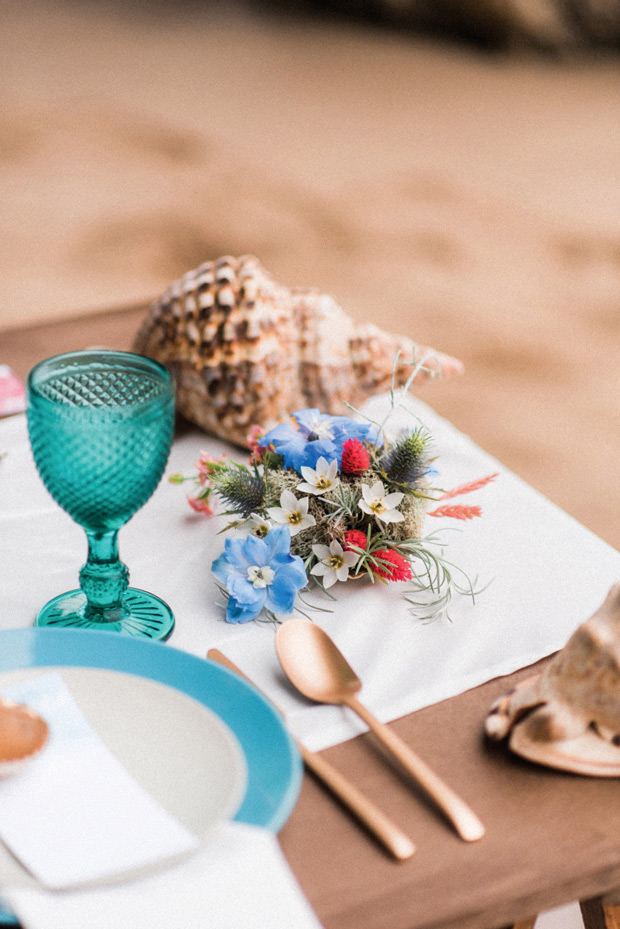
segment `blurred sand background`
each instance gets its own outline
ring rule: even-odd
[[[349,313],[463,358],[467,370],[462,380],[424,386],[422,396],[494,455],[608,541],[620,547],[619,431],[620,369],[620,61],[619,57],[554,58],[531,55],[494,55],[451,43],[334,19],[310,18],[226,3],[0,0],[0,192],[0,362],[15,326],[148,301],[185,270],[224,254],[253,253],[284,284],[315,286],[332,294]]]

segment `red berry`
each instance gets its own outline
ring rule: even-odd
[[[360,474],[367,470],[370,462],[369,453],[360,441],[354,437],[345,441],[343,448],[341,467],[342,473],[349,474]]]
[[[381,549],[373,552],[373,556],[388,564],[371,565],[372,572],[376,575],[390,581],[400,581],[411,580],[412,576],[412,571],[410,563],[404,557],[394,550],[385,550]]]
[[[345,549],[349,550],[353,545],[357,547],[365,550],[367,542],[367,536],[363,531],[352,529],[354,530],[348,530],[345,534]]]

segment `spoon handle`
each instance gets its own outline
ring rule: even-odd
[[[300,742],[296,741],[297,747],[306,766],[337,798],[398,861],[410,858],[415,852],[415,846],[408,836],[336,769],[318,754],[309,750]],[[207,657],[219,663],[237,674],[261,692],[247,675],[218,649],[209,649]]]
[[[358,714],[384,745],[434,801],[453,825],[462,839],[471,842],[482,838],[485,833],[485,827],[477,816],[465,802],[420,758],[416,755],[406,743],[387,726],[381,722],[354,696],[349,696],[346,701],[347,705]]]

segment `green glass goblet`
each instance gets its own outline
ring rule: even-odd
[[[87,532],[89,558],[79,573],[80,589],[57,595],[42,608],[35,621],[37,626],[66,626],[106,630],[132,636],[166,639],[172,631],[175,619],[168,605],[155,595],[128,586],[129,571],[119,558],[117,532],[150,497],[159,483],[169,454],[174,428],[174,387],[166,368],[147,358],[126,352],[91,350],[58,355],[35,366],[27,378],[27,419],[33,455],[41,478],[56,502]]]

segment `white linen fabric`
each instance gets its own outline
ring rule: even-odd
[[[475,598],[456,597],[445,616],[426,623],[411,613],[402,595],[408,584],[338,583],[331,588],[335,602],[317,590],[306,599],[327,612],[310,612],[312,619],[327,630],[363,680],[362,700],[385,722],[530,664],[562,647],[576,627],[602,602],[610,585],[620,579],[620,554],[519,479],[419,400],[410,397],[389,423],[389,429],[422,423],[432,432],[439,473],[437,483],[445,490],[498,471],[499,477],[482,489],[452,502],[482,505],[483,517],[467,522],[427,517],[425,532],[442,531],[446,557],[486,589]],[[217,647],[239,665],[285,712],[291,731],[315,751],[356,735],[363,727],[347,709],[314,705],[298,695],[283,677],[274,649],[274,627],[269,623],[226,624],[223,600],[209,567],[222,548],[227,535],[218,535],[227,519],[195,515],[184,500],[186,489],[163,480],[150,500],[120,532],[120,548],[134,586],[154,591],[171,605],[177,620],[170,644],[204,657],[209,647]],[[0,423],[0,449],[8,452],[0,464],[0,563],[3,567],[0,624],[3,628],[31,625],[40,606],[57,593],[76,587],[78,570],[85,559],[85,534],[50,498],[37,475],[28,446],[25,417],[18,416]],[[243,459],[243,453],[195,430],[176,439],[166,471],[191,473],[200,449]],[[380,420],[389,408],[389,397],[373,399],[364,412]]]
[[[49,727],[48,742],[41,753],[13,775],[0,779],[0,837],[24,866],[47,888],[58,889],[115,877],[192,853],[200,847],[201,841],[151,797],[127,771],[90,725],[58,671],[52,671],[4,689],[2,695],[19,703],[25,703],[44,717]]]
[[[320,929],[320,925],[292,874],[275,837],[266,830],[231,821],[218,827],[204,848],[190,858],[153,875],[114,886],[56,892],[27,888],[3,888],[3,894],[26,929],[107,929],[113,925],[117,929],[206,929],[292,929]]]

